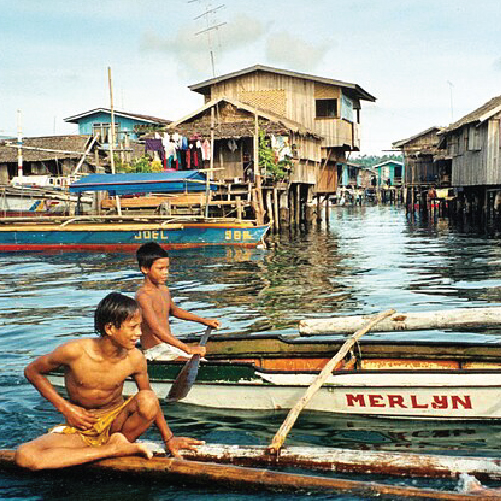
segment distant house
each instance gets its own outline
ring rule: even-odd
[[[443,127],[433,126],[411,137],[397,141],[393,143],[393,148],[400,149],[403,153],[405,169],[405,185],[408,187],[418,185],[428,188],[431,185],[440,186],[443,184],[450,183],[450,169],[448,170],[445,160],[437,157],[439,143],[440,139],[438,133],[444,129]]]
[[[404,173],[404,166],[403,162],[393,160],[389,160],[376,165],[372,167],[376,173],[376,187],[394,187],[396,186],[401,187]]]
[[[118,111],[114,111],[116,142],[120,144],[124,142],[126,138],[136,142],[146,129],[150,130],[156,127],[162,127],[172,123],[168,120],[157,118],[152,116]],[[111,109],[107,108],[97,108],[63,119],[69,123],[73,123],[78,125],[78,134],[82,135],[95,136],[99,134],[101,144],[109,144],[111,136]]]
[[[500,145],[501,96],[493,98],[483,105],[442,130],[439,134],[441,140],[440,146],[443,150],[443,156],[448,159],[451,165],[452,177],[452,185],[457,188],[470,187],[480,187],[501,189],[501,154]]]
[[[95,172],[100,159],[99,144],[87,136],[67,136],[29,137],[23,138],[23,175],[49,175],[57,177],[70,175],[84,157],[79,169],[79,173]],[[18,175],[17,157],[18,151],[16,147],[18,141],[14,138],[0,141],[0,184],[8,184],[12,178]]]
[[[387,201],[397,201],[403,194],[403,183],[405,172],[403,161],[389,160],[371,167],[376,174],[376,193],[378,197],[378,200]]]

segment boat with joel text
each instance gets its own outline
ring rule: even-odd
[[[210,217],[209,205],[217,206],[220,202],[210,202],[210,191],[216,190],[216,186],[207,179],[205,173],[198,171],[178,171],[144,174],[93,174],[82,178],[70,186],[70,192],[77,196],[79,201],[90,193],[108,192],[108,200],[116,201],[116,213],[102,214],[101,207],[105,201],[96,196],[95,203],[101,213],[92,215],[81,215],[78,202],[75,216],[42,216],[38,218],[12,218],[0,220],[0,251],[72,249],[79,250],[96,250],[135,249],[145,242],[156,241],[169,249],[222,245],[255,247],[263,243],[269,225],[256,225],[254,221],[242,218]],[[152,193],[165,193],[161,200],[184,199],[179,204],[185,206],[187,210],[177,213],[171,212],[169,202],[161,202],[156,214],[139,212],[123,214],[121,210],[121,199],[127,201],[127,197],[144,200],[143,205],[147,205],[153,200],[158,201],[158,197],[145,196]],[[197,193],[196,200],[186,198]],[[195,206],[197,213],[192,213]]]

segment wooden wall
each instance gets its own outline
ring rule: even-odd
[[[449,152],[453,155],[452,164],[452,186],[501,185],[500,117],[499,116],[477,126],[466,125],[448,136],[447,140]]]
[[[276,113],[299,123],[325,137],[323,147],[340,147],[345,145],[359,149],[359,138],[358,123],[353,123],[340,118],[342,88],[332,85],[320,84],[315,81],[265,72],[254,72],[223,81],[212,86],[210,99],[225,97],[231,98]],[[338,98],[338,118],[315,119],[316,107],[315,98]],[[359,102],[355,101],[354,106],[359,108]]]

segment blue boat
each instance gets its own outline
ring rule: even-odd
[[[58,216],[23,219],[15,218],[1,220],[0,231],[0,251],[76,249],[77,250],[134,250],[143,243],[149,241],[156,241],[168,248],[174,249],[218,245],[233,245],[247,247],[254,247],[262,243],[269,225],[256,225],[250,220],[219,218],[209,218],[202,216],[142,215],[120,215],[85,215],[69,217]],[[70,192],[78,195],[90,192],[107,191],[111,197],[142,193],[200,193],[209,189],[214,192],[218,186],[207,182],[205,174],[198,171],[133,174],[93,174],[85,177],[70,186]]]

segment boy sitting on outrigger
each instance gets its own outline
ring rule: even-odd
[[[170,292],[166,284],[170,262],[168,252],[155,242],[149,242],[144,244],[137,250],[136,255],[140,269],[144,276],[144,282],[136,294],[136,299],[140,306],[142,314],[141,335],[141,347],[148,361],[157,360],[171,360],[196,354],[204,356],[206,352],[205,347],[196,346],[190,347],[171,334],[169,319],[170,315],[180,319],[193,321],[218,329],[221,323],[216,319],[202,318],[176,306],[171,297]]]
[[[21,445],[16,452],[16,461],[18,465],[32,469],[55,468],[71,466],[104,458],[138,454],[151,458],[152,454],[146,445],[135,441],[151,424],[155,423],[168,450],[177,457],[181,449],[193,449],[202,442],[188,437],[175,437],[168,427],[156,396],[150,387],[147,371],[147,364],[142,352],[135,347],[141,333],[141,312],[135,300],[119,293],[111,293],[101,300],[95,312],[95,329],[100,333],[100,337],[74,340],[62,345],[49,354],[41,356],[27,366],[25,375],[35,387],[66,419],[66,424],[52,428],[49,432],[30,442]],[[44,374],[62,366],[65,368],[65,384],[69,401],[60,396]],[[138,390],[134,396],[124,401],[122,395],[124,380],[130,376],[135,380]]]

